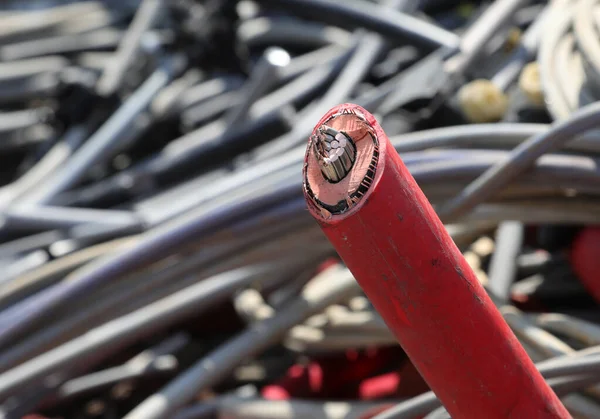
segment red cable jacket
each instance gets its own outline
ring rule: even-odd
[[[422,192],[373,116],[357,105],[345,104],[331,109],[320,121],[311,137],[312,145],[323,123],[347,134],[356,144],[356,159],[349,174],[337,183],[326,182],[321,172],[314,147],[308,147],[304,168],[304,190],[309,210],[401,345],[407,353],[420,373],[454,419],[469,418],[570,418],[569,414],[539,373],[487,295]],[[342,213],[336,213],[337,208],[334,204],[341,195],[349,207]],[[353,194],[359,184],[363,186],[357,194]],[[323,211],[325,201],[330,205]],[[378,160],[370,158],[378,153]]]
[[[574,271],[584,286],[592,296],[596,302],[600,302],[600,280],[599,276],[600,268],[600,227],[586,227],[577,235],[572,244],[570,255],[571,264]]]

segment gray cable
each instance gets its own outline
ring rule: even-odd
[[[0,375],[0,399],[5,399],[15,391],[31,383],[39,380],[70,365],[74,360],[88,354],[100,358],[101,354],[119,348],[136,341],[139,337],[191,314],[196,314],[224,301],[232,292],[264,275],[279,266],[275,264],[249,266],[220,274],[191,286],[129,314],[104,324],[69,342],[28,361]]]
[[[497,123],[493,124],[480,124],[462,125],[418,131],[389,138],[399,153],[424,150],[431,148],[491,148],[510,149],[519,145],[529,138],[547,132],[551,126],[545,124],[515,123]],[[589,131],[564,144],[561,150],[568,152],[591,153],[600,154],[600,133],[596,131]]]
[[[356,47],[344,68],[337,77],[332,84],[314,106],[310,107],[306,114],[302,115],[300,119],[294,126],[292,131],[270,142],[265,146],[257,148],[254,152],[255,156],[259,156],[260,160],[263,161],[284,153],[305,141],[310,134],[312,127],[331,107],[344,102],[348,99],[357,85],[368,73],[385,46],[385,40],[377,33],[366,33],[357,30],[354,35],[357,40]],[[393,13],[396,9],[412,11],[417,3],[404,0],[386,0],[386,9]]]
[[[96,88],[99,94],[104,96],[108,96],[114,93],[119,88],[122,83],[124,75],[128,68],[135,60],[138,55],[140,47],[140,42],[145,32],[152,27],[161,15],[161,11],[164,11],[163,7],[162,0],[143,0],[136,12],[132,22],[123,37],[119,45],[115,54],[105,67],[102,75],[97,84]]]
[[[249,188],[259,185],[255,192],[261,192],[262,188],[277,186],[280,178],[289,178],[291,183],[296,183],[301,188],[297,174],[301,167],[304,150],[294,149],[259,165],[237,172],[223,178],[217,174],[209,183],[199,178],[191,182],[179,191],[174,190],[164,194],[168,214],[160,216],[152,215],[152,209],[157,207],[162,198],[158,196],[149,200],[145,205],[151,213],[144,212],[144,217],[155,223],[170,216],[220,199],[224,196],[246,194]],[[431,195],[431,187],[444,185],[441,189],[444,193],[442,197],[447,198],[456,191],[447,184],[452,179],[456,179],[461,185],[472,180],[494,164],[505,158],[504,152],[490,153],[485,159],[475,160],[465,155],[461,159],[455,150],[444,156],[440,151],[436,156],[430,152],[426,155],[417,154],[413,155],[426,160],[428,156],[434,156],[439,162],[422,164],[410,161],[408,155],[404,155],[405,163],[430,199],[434,199],[436,195]],[[528,188],[526,193],[530,194],[544,190],[545,185],[549,193],[557,193],[560,187],[578,190],[577,183],[584,179],[589,179],[589,188],[598,182],[597,163],[588,157],[545,156],[538,161],[535,169],[521,178],[518,183],[510,186],[511,190],[515,188],[523,187],[529,183],[534,189]],[[193,190],[201,186],[203,194],[184,192]],[[178,197],[180,205],[172,206],[173,197]]]
[[[201,209],[182,218],[166,224],[145,235],[131,248],[120,253],[96,260],[79,272],[72,274],[72,280],[48,288],[9,309],[0,323],[0,342],[7,345],[15,335],[23,332],[64,303],[94,289],[113,278],[126,274],[138,267],[155,260],[157,256],[164,257],[199,235],[208,234],[227,225],[238,217],[269,208],[276,203],[294,196],[300,195],[301,191],[294,187],[288,187],[280,190],[268,191],[264,194],[250,197],[245,205],[213,206],[212,210]]]
[[[93,246],[88,247],[79,251],[51,261],[37,269],[23,275],[8,283],[0,284],[0,308],[3,309],[19,300],[40,290],[51,284],[59,281],[66,274],[95,258],[117,248],[121,244],[135,240],[135,237],[128,237],[109,241]]]
[[[294,46],[300,46],[304,48],[311,46],[315,48],[322,47],[327,45],[334,44],[344,47],[350,46],[351,41],[351,37],[350,33],[340,28],[329,26],[314,22],[305,22],[288,19],[276,19],[264,17],[248,20],[240,24],[237,30],[237,34],[240,40],[246,45],[251,48],[267,45]]]
[[[321,273],[310,282],[299,297],[283,308],[273,317],[250,326],[246,330],[206,356],[156,394],[147,399],[124,417],[128,419],[154,419],[171,417],[173,411],[192,399],[200,391],[224,378],[226,374],[240,362],[253,356],[273,344],[285,334],[290,327],[298,324],[310,316],[322,310],[331,304],[347,298],[360,289],[349,271],[336,266]]]
[[[488,283],[486,289],[499,301],[503,303],[507,302],[510,297],[510,289],[513,283],[516,279],[517,271],[517,257],[521,252],[523,244],[525,227],[521,222],[507,221],[501,224],[498,228],[495,239],[495,250],[492,256],[488,273]]]
[[[598,121],[600,117],[600,103],[595,103],[583,108],[572,115],[569,120],[555,124],[548,132],[533,137],[514,149],[505,160],[494,165],[469,185],[458,195],[438,210],[439,217],[445,221],[451,221],[462,216],[472,209],[477,205],[495,194],[509,182],[523,173],[542,155],[558,149],[578,135],[599,125]]]
[[[436,409],[424,417],[424,419],[452,419],[445,408],[443,406]]]
[[[461,74],[474,63],[484,50],[484,46],[497,34],[498,30],[508,22],[518,10],[531,1],[529,0],[495,0],[474,23],[471,27],[467,29],[461,39],[460,44],[459,52],[456,56],[452,57],[445,63],[444,67],[447,72],[451,74]]]
[[[591,380],[587,375],[583,380],[563,379],[553,382],[561,387],[569,389],[574,381],[578,389],[599,381],[597,374],[600,369],[600,356],[578,357],[574,354],[541,362],[536,365],[544,377],[549,378],[580,374],[596,374]],[[426,414],[439,407],[440,403],[433,392],[428,392],[401,403],[377,416],[372,419],[411,419],[416,416]]]
[[[83,208],[76,208],[49,206],[36,207],[23,204],[1,211],[0,214],[3,218],[3,229],[26,230],[40,230],[61,229],[74,227],[80,224],[103,225],[138,225],[142,224],[142,220],[134,213],[128,211],[116,210],[103,210]]]
[[[247,119],[250,108],[259,98],[273,86],[279,82],[281,71],[289,64],[291,57],[284,49],[271,47],[266,50],[253,68],[246,83],[239,90],[238,96],[242,97],[237,103],[226,111],[224,118],[226,127],[224,135],[226,135],[228,130],[234,130],[237,126],[236,124],[242,123]]]
[[[265,257],[252,256],[258,252],[263,255],[284,256],[306,240],[313,241],[314,245],[312,249],[290,264],[290,268],[298,263],[303,264],[307,257],[313,259],[315,254],[324,254],[329,247],[324,243],[319,244],[314,229],[300,229],[305,223],[299,223],[293,218],[285,220],[286,211],[280,211],[283,219],[267,228],[256,229],[256,224],[260,225],[268,220],[276,220],[269,212],[262,214],[251,222],[234,225],[229,229],[237,239],[232,241],[229,236],[226,241],[210,240],[202,247],[202,251],[187,257],[164,262],[138,274],[115,283],[88,295],[80,301],[71,303],[58,313],[54,322],[45,324],[43,328],[22,341],[15,344],[0,354],[0,371],[7,369],[28,358],[48,349],[87,328],[128,313],[144,305],[149,304],[196,281],[198,277],[216,274],[222,270],[240,267],[245,263],[261,263]],[[189,276],[191,272],[197,273],[186,280],[184,274]],[[278,241],[274,242],[274,237],[279,237]],[[259,244],[264,240],[265,244]]]
[[[67,130],[64,135],[62,140],[57,143],[30,169],[13,183],[0,188],[0,207],[4,207],[9,205],[20,199],[25,194],[34,189],[43,181],[65,163],[72,154],[83,142],[89,134],[89,129],[83,125],[74,125]]]
[[[379,411],[389,405],[389,401],[313,401],[297,399],[285,400],[267,400],[253,397],[249,398],[227,395],[183,409],[174,415],[174,419],[203,419],[208,418],[209,412],[217,410],[217,417],[226,417],[232,419],[253,419],[263,417],[267,411],[270,419],[302,419],[306,418],[333,419],[358,419],[367,417],[375,411]]]
[[[449,147],[460,147],[485,148],[500,145],[504,147],[511,148],[519,144],[528,138],[546,132],[549,126],[543,124],[528,124],[498,123],[496,124],[480,124],[462,125],[418,131],[391,137],[390,140],[399,153],[424,150],[430,148]]]
[[[63,399],[108,386],[126,380],[138,379],[153,373],[168,372],[174,372],[177,368],[177,359],[172,355],[190,342],[189,336],[183,333],[179,333],[170,337],[156,345],[140,353],[123,364],[115,367],[111,367],[69,380],[60,386],[59,392],[59,398]]]
[[[594,323],[563,314],[553,313],[544,313],[540,314],[528,314],[535,322],[539,326],[552,332],[564,335],[588,345],[596,345],[600,344],[600,326]]]
[[[168,84],[170,80],[178,74],[183,64],[181,57],[175,56],[169,58],[165,65],[155,71],[117,111],[98,130],[85,144],[74,153],[64,166],[41,186],[23,201],[32,204],[45,204],[50,202],[57,194],[66,190],[79,182],[92,165],[97,164],[113,154],[118,147],[123,145],[119,143],[136,117],[146,110],[157,93]]]
[[[544,27],[549,12],[549,8],[547,5],[537,16],[524,33],[517,49],[512,53],[510,57],[494,75],[491,80],[501,91],[506,92],[509,88],[518,78],[521,71],[526,64],[533,59],[538,51],[539,44],[542,38]]]
[[[342,23],[346,26],[353,27],[362,27],[369,30],[397,40],[403,41],[407,38],[426,44],[431,47],[444,47],[454,50],[459,47],[459,38],[454,34],[428,22],[394,10],[362,0],[355,0],[351,2],[338,2],[331,0],[259,0],[261,4],[281,6],[298,14],[310,17],[317,17],[321,20],[335,19],[336,23]]]
[[[557,120],[565,118],[569,116],[573,110],[568,103],[567,96],[568,93],[559,82],[556,74],[559,67],[567,64],[560,62],[556,59],[556,51],[560,42],[568,31],[571,24],[572,9],[558,1],[550,6],[539,49],[537,59],[539,67],[540,77],[547,107],[552,116]],[[573,61],[568,60],[569,64]]]

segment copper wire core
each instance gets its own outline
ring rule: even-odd
[[[370,186],[374,178],[379,152],[378,142],[373,129],[362,116],[351,110],[346,110],[332,116],[317,129],[311,139],[307,150],[305,174],[305,190],[307,194],[324,215],[342,213],[354,206]],[[341,133],[350,140],[346,147],[351,146],[355,149],[354,160],[351,167],[345,172],[339,170],[347,165],[347,160],[338,164],[336,169],[328,168],[323,157],[328,150],[323,147],[323,135]],[[352,149],[347,155],[352,156]],[[331,142],[331,137],[327,139]]]

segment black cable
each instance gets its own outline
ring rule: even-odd
[[[259,4],[278,6],[302,16],[313,18],[343,27],[362,27],[372,32],[379,33],[396,41],[402,42],[408,39],[414,42],[418,42],[431,48],[445,47],[456,50],[459,46],[459,41],[456,35],[441,28],[409,15],[391,10],[386,7],[372,4],[362,0],[342,3],[329,0],[260,0]]]

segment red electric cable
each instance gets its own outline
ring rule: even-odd
[[[373,116],[357,105],[345,104],[331,109],[317,125],[311,136],[304,164],[304,190],[309,210],[414,364],[453,418],[570,418],[569,414],[539,373],[505,322],[455,245],[431,206]]]

